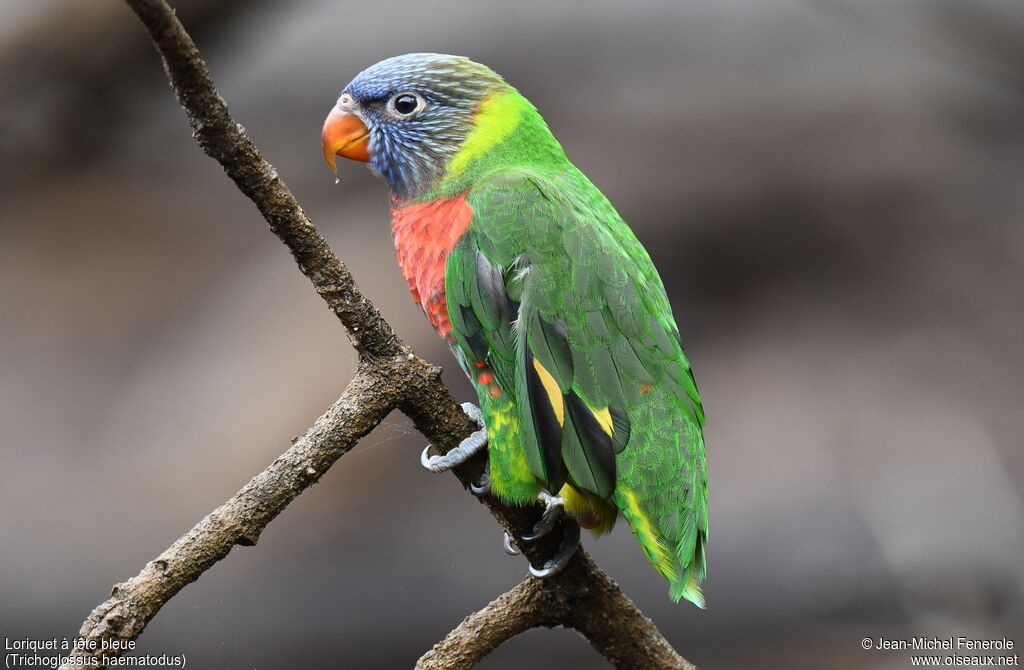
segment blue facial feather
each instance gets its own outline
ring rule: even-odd
[[[463,57],[425,53],[417,53],[388,58],[368,68],[355,77],[343,91],[354,100],[353,112],[359,115],[369,130],[370,167],[387,181],[393,195],[401,199],[410,199],[421,193],[440,177],[449,158],[456,153],[472,127],[473,116],[479,104],[489,92],[505,85],[501,77],[488,68]],[[388,102],[401,93],[415,94],[425,101],[424,108],[410,118],[399,118],[388,110]]]

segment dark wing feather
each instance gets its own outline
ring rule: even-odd
[[[566,467],[562,457],[563,447],[563,428],[560,424],[553,405],[534,364],[535,358],[528,346],[523,353],[522,366],[527,394],[527,403],[520,402],[521,425],[527,428],[524,432],[524,449],[527,455],[527,461],[535,476],[545,482],[547,489],[557,492],[566,481]],[[540,456],[539,463],[536,457],[536,451]],[[541,468],[535,468],[534,464],[539,464]],[[531,452],[535,453],[531,459]]]
[[[578,487],[590,492],[606,500],[614,492],[616,477],[615,456],[612,439],[599,424],[594,414],[574,391],[565,395],[566,418],[565,427],[565,434],[570,436],[565,439],[564,453],[569,471]]]

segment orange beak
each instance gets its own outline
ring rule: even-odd
[[[369,162],[370,158],[368,146],[369,130],[358,116],[343,111],[335,106],[325,120],[322,133],[323,150],[325,159],[332,172],[336,172],[335,157],[339,155],[349,159],[364,162]]]

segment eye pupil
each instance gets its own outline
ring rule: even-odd
[[[416,110],[418,102],[415,96],[408,94],[401,94],[395,100],[394,107],[397,112],[404,115],[409,114]]]

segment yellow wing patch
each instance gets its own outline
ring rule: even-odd
[[[539,361],[534,357],[533,363],[560,426],[564,426],[564,401],[562,392],[555,379]],[[602,429],[609,437],[613,437],[614,429],[613,422],[609,407],[605,407],[601,409],[595,409],[588,405],[588,407]]]
[[[597,420],[602,429],[609,437],[613,437],[613,423],[609,408],[607,406],[599,411],[591,407],[590,409]]]
[[[564,402],[562,392],[554,378],[538,360],[534,358],[533,363],[554,411],[555,415],[560,426],[564,426]]]

